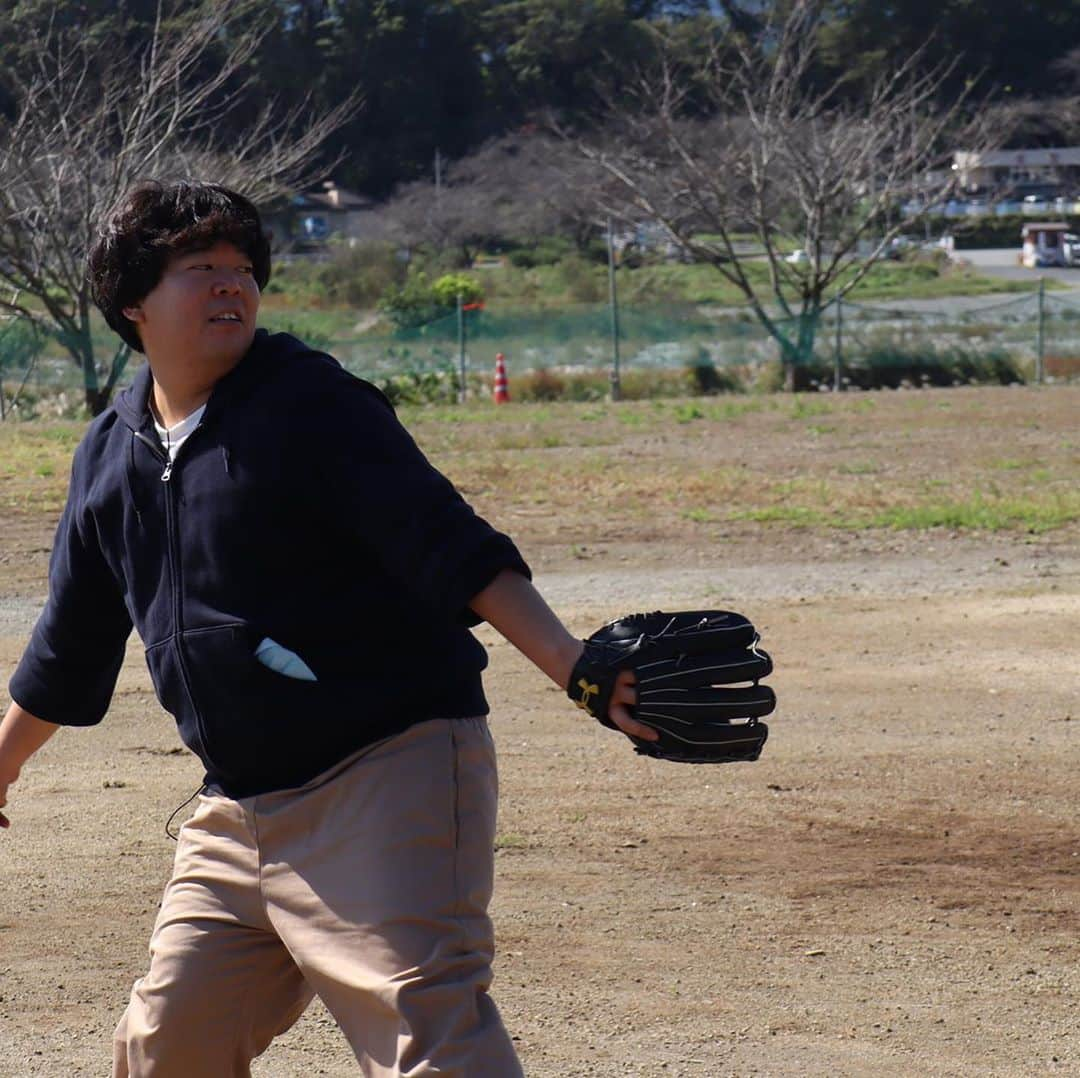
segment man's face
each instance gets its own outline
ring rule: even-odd
[[[207,249],[172,254],[156,287],[135,306],[125,308],[123,313],[135,323],[144,349],[152,367],[216,381],[233,367],[249,349],[255,333],[260,294],[253,276],[251,258],[230,243],[222,241]]]

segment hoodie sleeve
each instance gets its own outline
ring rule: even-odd
[[[23,657],[9,683],[10,695],[19,705],[40,719],[62,725],[88,726],[100,722],[108,709],[132,625],[119,587],[101,554],[93,524],[81,507],[88,480],[85,454],[81,446],[75,457],[66,505],[55,537],[49,572],[49,596]]]
[[[481,621],[469,608],[469,602],[505,568],[531,578],[530,569],[510,538],[496,530],[473,511],[447,478],[431,465],[397,418],[390,403],[379,390],[335,365],[320,376],[320,400],[313,412],[320,417],[319,436],[326,465],[319,478],[319,486],[359,542],[372,549],[385,570],[420,601],[442,616],[473,626]]]

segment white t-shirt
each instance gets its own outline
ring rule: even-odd
[[[183,443],[198,426],[205,411],[207,405],[204,404],[172,427],[167,428],[160,424],[155,415],[154,422],[155,430],[171,461],[175,461],[176,455],[180,447]]]

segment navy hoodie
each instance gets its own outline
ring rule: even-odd
[[[503,568],[530,574],[514,543],[479,518],[414,444],[380,391],[290,336],[259,331],[246,357],[215,386],[202,420],[169,467],[147,407],[152,379],[146,367],[110,409],[93,422],[75,453],[69,492],[50,562],[49,599],[10,685],[11,698],[40,719],[64,725],[95,725],[107,712],[132,624],[142,639],[153,684],[163,706],[176,718],[182,740],[204,761],[208,786],[234,798],[300,785],[357,749],[423,720],[486,714],[481,678],[487,653],[467,629],[478,621],[467,605]],[[265,636],[300,655],[318,680],[291,679],[260,664],[253,652]]]

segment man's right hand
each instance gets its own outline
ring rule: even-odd
[[[0,780],[0,809],[6,806],[7,802],[7,791],[10,783]],[[4,813],[0,811],[0,828],[8,828],[10,825],[10,821]]]
[[[40,719],[13,702],[0,724],[0,810],[6,806],[8,789],[18,778],[24,763],[55,733],[59,726]],[[0,811],[0,828],[8,828],[11,820]]]

